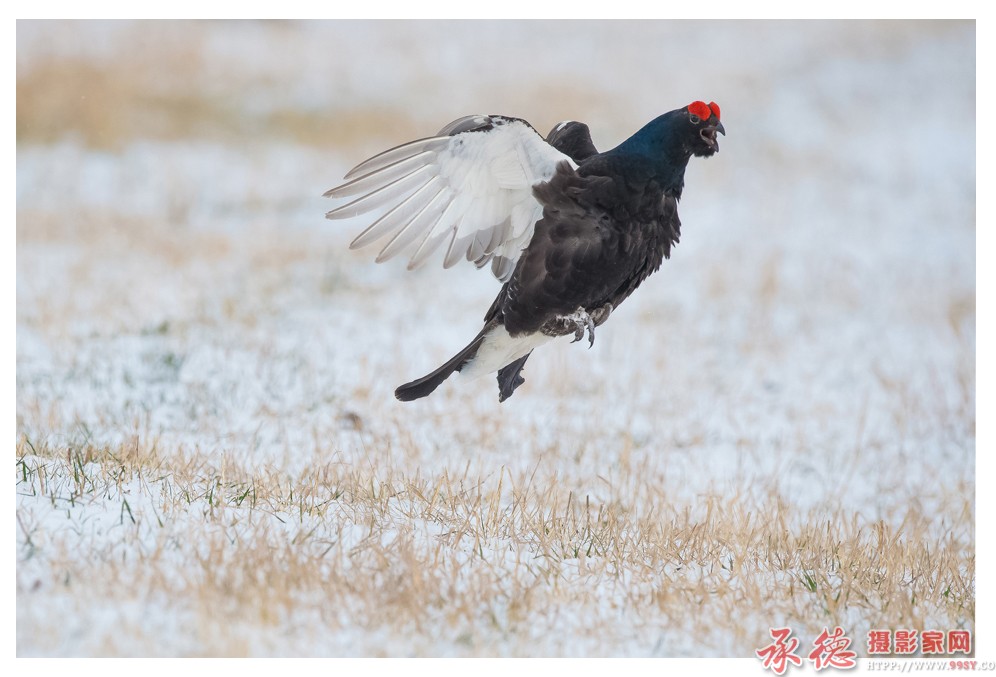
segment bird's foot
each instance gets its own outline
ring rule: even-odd
[[[576,312],[569,316],[563,317],[565,321],[574,325],[574,339],[571,343],[580,341],[587,331],[589,339],[589,348],[593,347],[594,339],[595,322],[586,310],[579,308]]]
[[[559,337],[574,334],[574,342],[580,341],[587,332],[589,339],[589,348],[594,344],[594,329],[607,318],[606,307],[602,307],[589,314],[583,307],[579,307],[576,311],[568,315],[559,315],[546,322],[539,330],[544,334],[551,337]]]

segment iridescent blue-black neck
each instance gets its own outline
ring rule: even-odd
[[[625,157],[631,161],[638,160],[634,164],[644,167],[649,166],[668,194],[680,197],[684,181],[684,172],[692,153],[686,138],[687,130],[682,129],[683,111],[679,109],[664,114],[654,119],[618,146],[602,154],[607,157]]]

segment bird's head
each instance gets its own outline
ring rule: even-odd
[[[685,137],[692,155],[703,157],[708,157],[719,151],[717,133],[725,135],[725,129],[720,119],[720,107],[714,101],[707,104],[701,101],[695,101],[679,111],[681,123],[685,128]]]
[[[696,101],[686,106],[670,111],[657,117],[615,148],[602,155],[607,156],[641,157],[650,163],[658,175],[664,177],[665,181],[676,194],[680,194],[685,167],[692,156],[710,157],[719,151],[718,134],[725,134],[725,129],[720,119],[719,104]]]

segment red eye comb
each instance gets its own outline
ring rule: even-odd
[[[695,101],[687,106],[687,109],[690,114],[698,117],[704,120],[710,118],[712,111],[708,105],[701,101]]]
[[[720,108],[718,104],[714,102],[710,102],[708,106],[712,112],[716,117],[719,121],[721,118]]]

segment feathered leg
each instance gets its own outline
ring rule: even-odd
[[[531,353],[531,352],[498,370],[497,379],[499,386],[499,401],[503,402],[510,397],[518,386],[524,384],[524,378],[520,374],[526,361]]]

